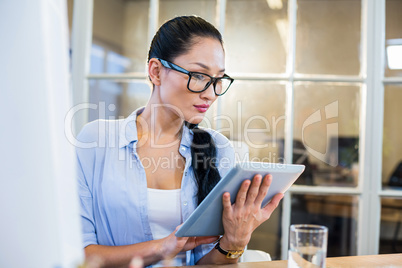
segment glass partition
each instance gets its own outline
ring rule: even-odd
[[[179,0],[160,0],[159,17],[159,23],[161,26],[164,22],[177,16],[188,15],[195,15],[199,16],[203,18],[212,24],[217,26],[215,21],[216,15],[216,0],[185,0],[187,1]]]
[[[340,1],[304,0],[298,0],[296,35],[296,63],[295,68],[297,73],[306,74],[350,75],[359,75],[360,71],[361,31],[361,0]]]
[[[228,0],[226,8],[225,33],[224,37],[226,53],[227,69],[227,73],[284,73],[286,69],[288,30],[288,25],[287,0],[281,1],[251,0]]]
[[[135,110],[140,107],[145,106],[151,94],[151,88],[149,82],[145,80],[132,81],[126,80],[121,81],[117,80],[100,80],[93,79],[89,80],[90,87],[89,102],[92,106],[89,109],[89,122],[98,119],[115,119],[124,118],[131,114]]]
[[[357,246],[356,242],[357,234],[358,202],[358,197],[354,196],[340,195],[336,195],[292,194],[291,204],[291,224],[314,224],[328,226],[328,246],[327,257],[352,255],[356,255]]]
[[[402,252],[402,232],[401,228],[402,222],[402,197],[398,198],[382,198],[381,203],[381,221],[380,238],[380,242],[379,253],[381,254],[398,253]]]
[[[402,191],[402,134],[402,126],[401,121],[402,107],[401,103],[402,99],[402,84],[400,85],[389,85],[385,86],[384,103],[386,104],[384,107],[384,118],[383,141],[382,173],[382,184],[385,189],[397,189]]]
[[[245,143],[248,147],[250,154],[250,161],[267,162],[282,162],[279,158],[283,153],[283,145],[285,114],[286,83],[255,81],[235,81],[227,93],[221,97],[222,106],[221,110],[221,114],[218,118],[221,124],[220,132],[227,136],[231,140],[239,141]]]
[[[136,72],[145,73],[146,67],[147,55],[149,46],[148,39],[149,1],[123,1],[95,0],[93,14],[93,31],[91,55],[91,73],[119,73]]]
[[[360,85],[341,83],[325,83],[299,82],[295,84],[294,102],[295,106],[294,119],[294,134],[293,163],[306,164],[306,170],[301,179],[296,182],[299,184],[329,186],[357,186],[358,181],[359,147],[360,103]]]
[[[386,0],[386,32],[385,49],[386,47],[385,56],[385,77],[402,77],[402,17],[402,1],[398,0]]]

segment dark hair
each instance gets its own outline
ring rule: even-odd
[[[222,37],[219,31],[211,24],[200,17],[194,16],[179,16],[181,17],[176,17],[164,23],[159,29],[155,35],[151,43],[148,55],[148,61],[152,58],[160,58],[169,61],[173,61],[173,59],[188,52],[196,41],[195,37],[208,37],[216,39],[223,45]]]
[[[209,37],[217,40],[223,45],[222,37],[219,31],[213,25],[201,18],[196,16],[180,16],[172,19],[164,23],[159,29],[155,35],[151,43],[148,55],[148,63],[151,58],[159,58],[172,62],[175,58],[188,52],[196,42],[196,37]],[[198,186],[198,191],[197,195],[199,204],[213,188],[221,178],[216,165],[216,147],[212,137],[209,133],[201,129],[196,125],[185,122],[186,126],[190,128],[193,132],[193,139],[191,147],[192,165],[195,176]]]

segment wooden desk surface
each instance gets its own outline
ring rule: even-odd
[[[326,267],[329,268],[341,267],[352,268],[360,267],[369,268],[373,267],[378,268],[391,268],[402,267],[402,254],[385,254],[381,255],[354,256],[346,257],[339,257],[327,258]],[[287,268],[287,261],[273,261],[269,262],[256,262],[242,263],[227,265],[208,265],[188,266],[186,267],[201,268]]]

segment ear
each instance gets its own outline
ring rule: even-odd
[[[161,69],[162,71],[162,66],[160,62],[160,61],[155,58],[151,58],[149,61],[148,66],[148,72],[150,79],[153,84],[157,86],[161,85],[160,75]]]

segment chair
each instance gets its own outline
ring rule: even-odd
[[[244,253],[240,259],[240,262],[255,262],[270,261],[272,260],[270,254],[260,250],[256,250],[246,249]]]

